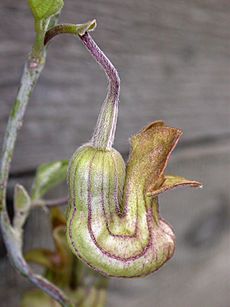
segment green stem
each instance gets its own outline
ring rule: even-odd
[[[66,197],[58,198],[57,199],[45,200],[43,199],[32,202],[32,208],[43,208],[50,209],[54,207],[67,205],[69,198],[67,195]]]
[[[8,252],[9,257],[16,270],[26,277],[35,285],[44,291],[57,301],[64,307],[71,307],[73,306],[62,291],[43,277],[34,273],[33,272],[25,260],[22,253],[23,237],[23,229],[17,229],[12,227],[7,210],[6,201],[6,194],[10,167],[13,155],[18,132],[21,127],[26,109],[33,90],[45,65],[46,53],[46,49],[44,46],[44,31],[39,31],[36,29],[37,33],[34,45],[25,65],[16,99],[9,117],[3,143],[2,154],[0,168],[0,209],[1,227],[5,244]],[[21,226],[23,228],[23,222]]]
[[[25,260],[22,253],[22,231],[17,231],[9,224],[8,219],[8,214],[4,211],[1,215],[1,223],[3,236],[10,259],[13,265],[17,270],[22,275],[30,280],[35,286],[39,288],[45,292],[55,300],[59,302],[63,307],[74,307],[65,295],[60,289],[43,277],[33,272]]]
[[[79,35],[83,35],[87,32],[92,31],[95,29],[96,25],[96,20],[92,20],[83,24],[67,24],[69,23],[63,24],[59,24],[53,27],[52,27],[46,32],[44,40],[44,45],[47,45],[50,40],[56,36],[60,34],[68,34]]]
[[[45,45],[54,37],[60,34],[74,34],[74,35],[78,34],[77,31],[77,25],[73,24],[60,24],[52,28],[48,31],[47,32],[45,36],[44,43]]]
[[[18,132],[22,125],[23,118],[33,89],[43,69],[45,62],[45,51],[43,57],[39,58],[34,58],[32,54],[29,57],[25,65],[22,77],[21,82],[16,99],[10,114],[7,126],[3,144],[2,155],[0,169],[0,210],[6,210],[6,190],[7,186],[10,167],[14,151],[17,135]]]
[[[0,168],[0,213],[2,210],[6,210],[6,192],[9,174],[10,167],[13,155],[18,131],[21,127],[24,116],[30,97],[35,86],[44,67],[46,58],[46,49],[44,45],[44,40],[45,32],[46,28],[49,28],[50,24],[56,23],[58,16],[54,16],[44,22],[40,22],[35,24],[35,28],[36,34],[35,41],[32,48],[32,51],[29,55],[25,65],[16,99],[10,114],[7,125],[6,132],[4,137],[1,161]]]

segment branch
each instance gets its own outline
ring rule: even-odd
[[[39,38],[43,33],[43,37],[45,37],[44,31],[52,25],[57,23],[58,14],[52,17],[43,25],[44,29],[41,29],[41,33],[36,33],[35,42],[25,64],[18,91],[17,96],[11,111],[8,121],[4,137],[1,160],[0,163],[0,214],[2,210],[6,210],[6,191],[8,182],[9,174],[10,167],[14,152],[14,150],[18,132],[21,128],[25,112],[33,90],[36,85],[42,71],[45,65],[46,57],[46,49],[43,41],[38,44]]]
[[[16,214],[17,218],[16,217],[17,222],[15,226],[12,226],[8,214],[6,204],[6,194],[10,167],[13,155],[18,132],[21,127],[26,109],[33,90],[45,65],[46,55],[46,49],[42,40],[38,45],[38,36],[41,33],[37,33],[32,50],[25,64],[19,88],[16,99],[10,114],[4,138],[0,168],[0,209],[1,227],[5,244],[7,249],[8,254],[13,266],[24,276],[28,278],[32,283],[45,292],[58,302],[64,307],[68,307],[73,306],[62,291],[43,277],[34,273],[25,260],[22,253],[23,237],[23,227],[29,213],[30,207],[24,213],[20,218],[20,214]],[[56,16],[54,16],[51,21],[55,22]]]
[[[41,58],[35,58],[31,55],[29,55],[27,62],[26,62],[21,80],[21,82],[16,99],[10,114],[4,138],[2,153],[1,163],[0,168],[0,212],[6,210],[6,190],[8,182],[9,171],[14,151],[17,135],[18,132],[22,125],[23,118],[31,95],[33,90],[44,67],[45,61],[45,51]]]
[[[56,199],[48,200],[37,200],[31,204],[32,206],[32,208],[43,207],[50,209],[54,207],[66,205],[68,203],[69,197],[67,196],[65,197]]]
[[[72,307],[72,305],[63,292],[57,287],[41,276],[33,272],[25,260],[22,253],[22,231],[20,232],[16,231],[8,222],[8,215],[4,210],[1,215],[1,222],[3,238],[11,261],[16,270],[25,277],[26,277],[36,286],[41,289],[54,299],[60,303],[64,307]]]

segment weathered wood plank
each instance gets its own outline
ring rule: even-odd
[[[166,0],[156,1],[148,0],[140,1],[102,0],[96,3],[80,0],[67,0],[61,20],[72,22],[80,22],[97,17],[99,27],[93,35],[118,68],[121,76],[122,84],[119,124],[115,144],[122,152],[127,151],[129,137],[147,123],[156,119],[163,119],[173,126],[180,127],[184,130],[184,141],[209,136],[217,137],[229,133],[230,95],[229,89],[230,79],[229,69],[230,47],[230,2],[225,0],[217,1],[204,1]],[[106,81],[103,74],[76,38],[66,36],[55,40],[49,48],[48,62],[37,89],[34,94],[26,116],[26,122],[20,134],[13,167],[14,170],[33,167],[42,162],[60,158],[69,158],[76,147],[90,138],[100,105],[105,95]],[[16,2],[2,0],[0,6],[0,69],[2,77],[0,81],[0,140],[2,138],[8,114],[15,95],[23,60],[30,47],[33,35],[31,14],[26,6],[26,1]]]

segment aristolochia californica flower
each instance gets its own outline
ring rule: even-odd
[[[94,269],[105,275],[119,277],[133,277],[144,276],[158,269],[173,255],[175,246],[175,236],[170,225],[160,217],[158,207],[158,194],[177,186],[186,185],[197,187],[201,184],[181,177],[168,176],[164,173],[170,154],[176,145],[181,134],[181,130],[165,126],[162,121],[155,122],[146,127],[139,133],[131,138],[131,153],[126,166],[122,157],[112,146],[114,138],[117,116],[120,85],[119,78],[115,69],[111,63],[97,46],[88,33],[80,37],[84,44],[106,72],[110,82],[108,94],[103,106],[91,141],[77,150],[74,154],[69,166],[68,180],[70,196],[67,226],[67,238],[73,253]]]

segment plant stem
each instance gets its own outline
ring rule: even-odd
[[[12,159],[16,141],[18,131],[22,125],[22,121],[33,89],[43,69],[45,62],[45,51],[42,58],[34,58],[31,54],[29,57],[25,65],[22,77],[21,82],[15,102],[9,117],[3,144],[2,155],[0,169],[0,210],[6,210],[6,191],[8,180],[10,166]]]
[[[45,65],[46,53],[46,49],[43,42],[37,33],[34,46],[33,46],[31,54],[29,55],[25,65],[16,99],[11,112],[9,118],[4,138],[0,168],[0,209],[1,227],[4,240],[10,260],[14,266],[22,275],[26,277],[35,285],[44,291],[64,307],[69,307],[73,306],[62,291],[43,277],[33,272],[25,260],[22,253],[23,237],[23,229],[14,228],[11,224],[7,210],[6,203],[6,194],[10,167],[14,151],[18,131],[21,128],[25,112],[32,92]],[[23,222],[21,226],[23,228]]]
[[[35,41],[33,45],[31,53],[29,55],[24,67],[24,70],[22,75],[21,80],[16,99],[11,111],[8,121],[4,138],[2,151],[2,155],[0,163],[0,214],[2,210],[6,210],[6,192],[8,181],[10,167],[13,155],[18,131],[21,127],[24,116],[30,97],[44,67],[46,58],[46,49],[43,42],[45,35],[46,30],[49,26],[57,23],[58,15],[52,17],[45,22],[41,23],[40,28],[40,32],[37,25],[35,25],[36,34]]]
[[[118,109],[119,98],[120,90],[120,81],[119,76],[117,71],[111,62],[97,45],[89,34],[88,32],[93,30],[96,25],[96,21],[94,20],[87,23],[81,25],[75,24],[60,24],[52,28],[46,33],[45,40],[46,45],[51,39],[57,35],[64,33],[74,34],[79,36],[82,41],[84,45],[104,71],[109,81],[109,86],[106,98],[102,106],[101,111],[91,140],[92,146],[103,149],[109,149],[112,147],[114,139],[117,121]]]
[[[92,31],[95,29],[96,25],[96,21],[94,18],[94,20],[87,22],[83,24],[71,24],[67,23],[63,24],[59,24],[51,28],[46,32],[44,40],[44,45],[47,45],[50,40],[56,36],[60,34],[67,34],[82,35],[86,33],[87,32]]]
[[[74,35],[78,34],[77,31],[76,25],[74,24],[60,24],[52,28],[48,31],[47,32],[45,36],[44,42],[45,46],[51,39],[60,34],[74,34]]]
[[[88,32],[83,35],[79,36],[82,41],[84,45],[89,51],[96,61],[101,66],[105,73],[109,81],[109,86],[106,98],[102,106],[97,122],[93,135],[91,142],[93,146],[99,148],[104,149],[108,149],[112,147],[114,139],[117,121],[118,109],[119,98],[120,88],[120,81],[118,73],[114,66],[102,51],[97,45],[89,34]]]
[[[23,276],[28,278],[35,286],[41,289],[54,299],[60,303],[64,307],[71,307],[73,306],[62,291],[53,284],[41,276],[33,272],[25,260],[22,254],[22,239],[21,241],[22,232],[16,232],[14,228],[8,223],[8,215],[4,210],[1,215],[1,219],[2,231],[5,244],[11,261],[14,266]]]
[[[66,197],[54,199],[48,200],[37,200],[34,202],[32,202],[32,208],[41,207],[47,207],[45,208],[50,209],[54,207],[66,205],[66,203],[68,203],[69,198],[67,195]]]

